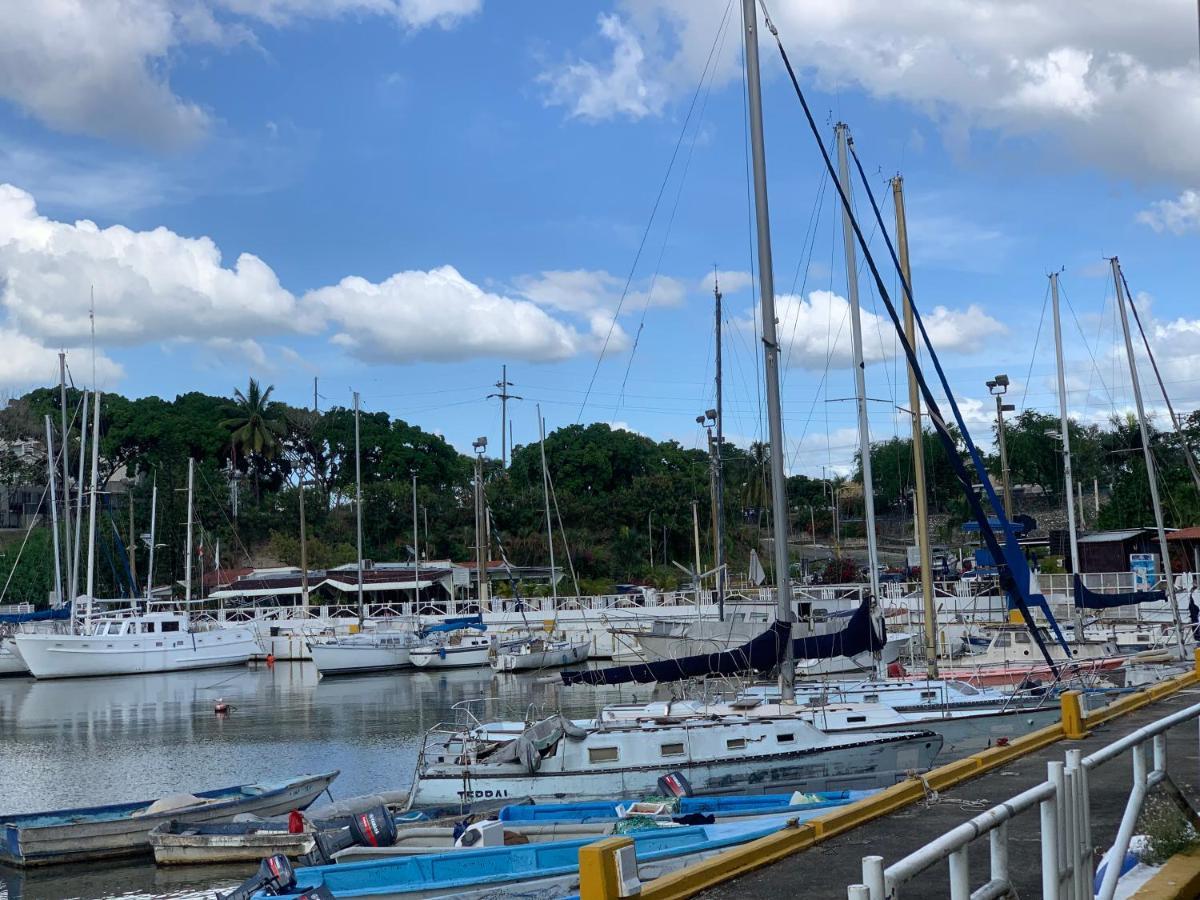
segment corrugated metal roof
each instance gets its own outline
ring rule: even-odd
[[[1120,542],[1134,538],[1142,534],[1146,529],[1132,529],[1094,533],[1077,539],[1077,543],[1097,543]]]

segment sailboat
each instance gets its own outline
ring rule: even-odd
[[[97,515],[100,393],[95,393],[92,437],[87,582],[83,616],[70,634],[18,633],[15,637],[17,650],[32,675],[37,679],[144,674],[246,664],[260,649],[253,627],[196,629],[186,614],[171,612],[152,612],[130,615],[94,615],[96,513]],[[194,460],[189,460],[186,577],[186,600],[191,601],[192,503],[194,484]]]

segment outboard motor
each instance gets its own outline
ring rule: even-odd
[[[680,798],[693,796],[693,791],[691,785],[681,772],[675,771],[659,778],[657,783],[659,792],[661,796]]]
[[[294,893],[297,889],[294,869],[285,855],[279,854],[263,859],[256,874],[226,895],[216,894],[217,900],[250,900],[257,893],[261,891],[270,896]],[[334,900],[332,893],[323,884],[298,894],[295,900]]]
[[[384,847],[393,845],[399,836],[394,820],[385,806],[380,806],[351,816],[348,828],[316,832],[314,850],[300,858],[301,865],[323,865],[332,862],[335,853],[352,846]]]

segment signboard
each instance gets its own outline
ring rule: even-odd
[[[1130,554],[1130,569],[1133,575],[1133,585],[1135,591],[1151,591],[1158,580],[1157,569],[1157,554]]]
[[[908,567],[913,568],[919,568],[921,564],[920,550],[919,546],[908,546],[906,549],[906,559]]]

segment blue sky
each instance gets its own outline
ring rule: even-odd
[[[479,433],[499,441],[499,406],[486,398],[504,362],[524,401],[509,406],[519,444],[536,435],[535,402],[551,426],[603,420],[692,446],[701,438],[693,419],[712,403],[711,267],[726,272],[726,432],[741,442],[761,435],[754,333],[738,10],[725,0],[608,0],[591,4],[474,0],[97,0],[0,14],[0,243],[1,387],[15,393],[54,377],[56,349],[67,346],[76,382],[91,381],[87,295],[95,288],[99,385],[128,394],[228,393],[255,375],[293,404],[309,403],[315,375],[325,405],[346,403],[357,388],[367,409],[386,409],[467,447]],[[965,9],[917,1],[901,15],[887,4],[775,1],[769,6],[828,138],[837,119],[847,121],[880,197],[891,174],[904,173],[917,293],[965,413],[986,442],[986,378],[1007,371],[1017,405],[1056,410],[1045,273],[1062,266],[1072,412],[1092,421],[1129,406],[1128,375],[1120,368],[1105,255],[1120,254],[1179,407],[1200,402],[1197,236],[1200,232],[1200,99],[1194,7],[1188,0],[1159,0],[1124,12],[1108,4],[1021,6],[983,0]],[[846,466],[854,447],[839,211],[772,44],[762,45],[776,283],[788,366],[783,391],[793,471]],[[906,429],[894,406],[906,396],[890,328],[868,315],[865,325],[873,438]],[[653,223],[649,215],[678,141],[679,149]],[[883,310],[864,279],[864,310]]]

